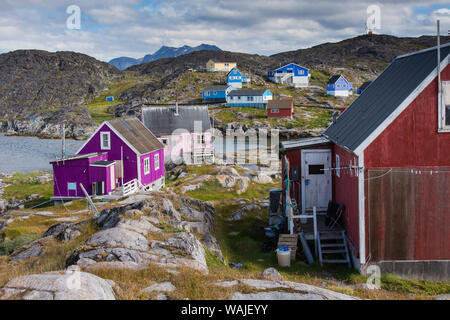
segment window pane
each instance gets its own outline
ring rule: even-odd
[[[309,165],[309,175],[317,175],[324,174],[324,165]]]
[[[450,105],[446,105],[445,112],[445,124],[446,126],[450,126]]]

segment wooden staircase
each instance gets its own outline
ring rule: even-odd
[[[336,264],[340,263],[344,263],[348,264],[348,267],[351,268],[351,263],[349,251],[346,240],[345,231],[319,231],[318,236],[318,254],[321,267],[325,263]]]

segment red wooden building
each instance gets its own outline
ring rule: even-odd
[[[267,115],[269,118],[274,117],[287,117],[292,118],[294,110],[294,103],[293,99],[283,99],[279,100],[272,100],[268,102],[267,107]]]
[[[450,280],[450,71],[449,61],[450,48],[450,44],[440,47],[441,95],[438,94],[437,49],[433,48],[398,57],[387,68],[336,120],[324,133],[322,137],[296,140],[282,143],[282,151],[289,161],[292,179],[291,194],[304,214],[314,207],[325,210],[328,201],[344,204],[345,208],[342,220],[353,255],[355,267],[363,272],[369,264],[377,264],[383,272],[421,279],[438,280]]]

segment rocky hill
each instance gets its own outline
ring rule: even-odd
[[[297,104],[333,107],[346,107],[353,99],[344,100],[325,97],[322,89],[330,76],[336,73],[342,73],[357,86],[368,80],[373,80],[385,67],[396,56],[435,45],[435,37],[425,36],[417,38],[401,38],[385,35],[364,35],[334,43],[328,43],[305,49],[268,56],[213,50],[205,50],[184,54],[190,48],[162,48],[157,56],[158,60],[133,66],[122,72],[108,64],[82,54],[70,52],[62,52],[52,53],[34,50],[21,50],[0,55],[0,116],[3,131],[8,131],[12,134],[25,134],[46,137],[55,137],[59,135],[56,125],[64,119],[68,121],[68,137],[81,138],[88,136],[95,124],[118,116],[139,114],[140,107],[147,104],[174,103],[177,95],[180,102],[189,103],[199,103],[202,88],[209,85],[223,83],[225,78],[225,73],[204,73],[206,62],[211,59],[236,61],[241,71],[252,79],[252,87],[266,87],[281,94],[295,96]],[[267,71],[290,62],[301,64],[311,69],[311,88],[294,90],[267,82],[266,75]],[[115,103],[105,103],[105,98],[108,94],[116,97]],[[168,53],[181,55],[171,58],[158,59]],[[450,37],[442,37],[442,43],[450,42]],[[245,119],[235,118],[238,122]]]
[[[111,80],[120,77],[121,73],[115,68],[106,63],[97,60],[87,55],[71,52],[61,52],[53,53],[35,50],[20,50],[0,55],[0,118],[11,120],[9,129],[14,129],[16,119],[23,122],[31,121],[35,124],[38,119],[67,120],[76,127],[78,119],[83,126],[93,124],[86,109],[81,107],[107,87],[106,83]],[[24,133],[39,134],[41,128],[36,128],[31,132],[21,132]],[[64,113],[64,117],[57,116]]]

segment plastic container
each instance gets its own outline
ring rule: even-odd
[[[279,246],[277,250],[277,257],[279,266],[284,267],[290,267],[291,258],[290,260],[291,253],[291,249],[289,247],[285,246]]]

